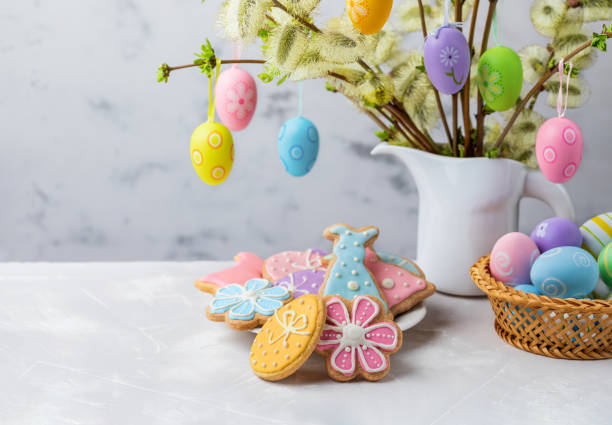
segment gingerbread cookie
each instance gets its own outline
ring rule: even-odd
[[[296,299],[276,311],[270,320],[266,322],[254,340],[249,359],[254,373],[262,379],[273,381],[282,379],[294,373],[310,356],[315,349],[325,322],[325,306],[322,298],[317,295],[307,294]]]
[[[435,286],[425,280],[424,275],[421,270],[420,275],[411,274],[408,269],[382,261],[373,250],[368,248],[366,251],[366,266],[374,276],[381,288],[383,294],[393,315],[397,315],[409,310],[421,301],[432,295],[435,291]]]
[[[280,286],[272,286],[268,280],[259,278],[248,280],[244,285],[231,284],[217,290],[213,299],[207,309],[206,314],[211,321],[225,321],[229,327],[238,330],[247,330],[252,329],[266,322],[274,313],[278,309],[291,299],[291,295],[287,289]]]
[[[265,260],[263,268],[263,277],[272,281],[276,281],[291,273],[303,270],[323,270],[326,268],[321,259],[328,253],[317,249],[309,249],[305,251],[286,251],[273,255]]]
[[[203,276],[195,282],[195,286],[200,290],[214,295],[218,289],[233,284],[238,284],[242,285],[250,279],[262,277],[262,269],[264,261],[255,254],[247,252],[240,252],[233,258],[236,264],[232,267],[213,273]]]
[[[360,376],[371,381],[381,380],[390,370],[390,355],[398,351],[402,344],[402,332],[394,321],[385,321],[380,302],[376,297],[360,295],[349,301],[337,296],[325,297],[327,317],[316,351],[326,357],[326,364],[328,375],[333,379],[340,381],[347,381]]]
[[[294,298],[297,298],[303,295],[310,294],[318,294],[324,280],[325,274],[325,270],[302,270],[290,274],[273,283],[274,286],[282,286],[288,289],[292,293]]]
[[[378,229],[372,226],[356,229],[344,224],[336,224],[325,229],[324,236],[333,242],[333,256],[328,265],[321,295],[338,295],[349,300],[361,295],[369,295],[378,298],[384,307],[384,312],[388,311],[386,300],[382,294],[374,277],[366,267],[364,263],[365,257],[365,250],[372,245],[379,233]]]

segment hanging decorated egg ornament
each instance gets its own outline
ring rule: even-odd
[[[562,111],[563,69],[563,61],[559,61],[559,70],[560,85],[557,106],[558,116],[545,121],[540,128],[536,137],[536,156],[540,170],[549,181],[556,183],[564,183],[572,179],[581,164],[583,149],[583,139],[581,131],[577,124],[564,116],[567,105]],[[570,62],[570,69],[567,79],[568,87],[572,67]]]
[[[520,59],[516,52],[509,48],[504,46],[497,46],[487,50],[479,59],[478,66],[477,82],[480,93],[487,106],[495,111],[504,111],[512,107],[516,102],[521,92],[523,80],[523,71]]]
[[[465,85],[470,67],[470,50],[466,39],[462,32],[455,28],[452,24],[447,24],[439,28],[432,34],[426,38],[424,46],[424,63],[427,74],[431,82],[438,91],[445,94],[455,94]]]
[[[234,157],[234,147],[232,135],[226,127],[220,123],[208,121],[198,126],[192,134],[190,146],[191,158],[194,169],[202,180],[209,185],[217,185],[226,180],[232,168]]]
[[[215,106],[221,122],[231,131],[239,131],[244,129],[250,122],[255,112],[257,101],[257,89],[255,81],[251,75],[246,71],[235,65],[223,72],[217,80],[215,89],[216,93],[216,97]]]
[[[346,5],[349,17],[355,28],[363,34],[367,35],[376,33],[382,29],[389,17],[393,4],[393,0],[346,0]]]
[[[278,139],[278,153],[283,164],[287,172],[292,176],[299,177],[306,175],[312,168],[317,158],[319,147],[319,135],[317,129],[311,121],[301,116],[299,116],[289,120],[284,123],[279,132]]]

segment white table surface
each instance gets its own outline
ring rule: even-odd
[[[555,360],[523,352],[503,343],[493,331],[493,316],[486,299],[456,298],[437,294],[427,301],[428,314],[420,324],[404,333],[404,346],[392,359],[392,371],[380,382],[337,383],[326,378],[323,358],[314,354],[294,376],[274,384],[260,380],[249,370],[248,355],[254,333],[230,331],[223,323],[208,322],[204,312],[210,296],[194,289],[193,280],[203,274],[232,264],[223,262],[143,263],[71,263],[0,264],[0,425],[77,424],[149,425],[164,424],[388,424],[611,424],[610,403],[612,392],[612,361],[577,361]]]

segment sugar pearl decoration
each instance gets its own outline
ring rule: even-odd
[[[354,281],[349,281],[347,285],[348,289],[353,291],[357,291],[359,289],[359,285],[358,282]]]
[[[393,280],[389,278],[385,278],[382,282],[382,286],[387,289],[392,289],[394,286],[394,282]]]

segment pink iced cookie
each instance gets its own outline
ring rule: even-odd
[[[247,252],[240,252],[234,257],[235,265],[231,267],[202,277],[195,282],[195,286],[204,292],[210,293],[214,295],[219,288],[227,286],[231,284],[236,284],[243,285],[247,280],[263,277],[261,272],[264,261],[255,254]]]
[[[327,253],[317,249],[309,249],[305,251],[285,251],[274,255],[266,259],[263,266],[263,276],[270,281],[276,281],[292,273],[304,270],[325,270],[326,266],[323,263],[323,258]]]
[[[378,283],[386,299],[391,312],[395,315],[400,314],[408,310],[418,303],[431,295],[435,292],[435,286],[425,280],[425,275],[419,276],[409,272],[404,267],[381,261],[373,250],[366,248],[366,257],[365,264],[372,274]]]

